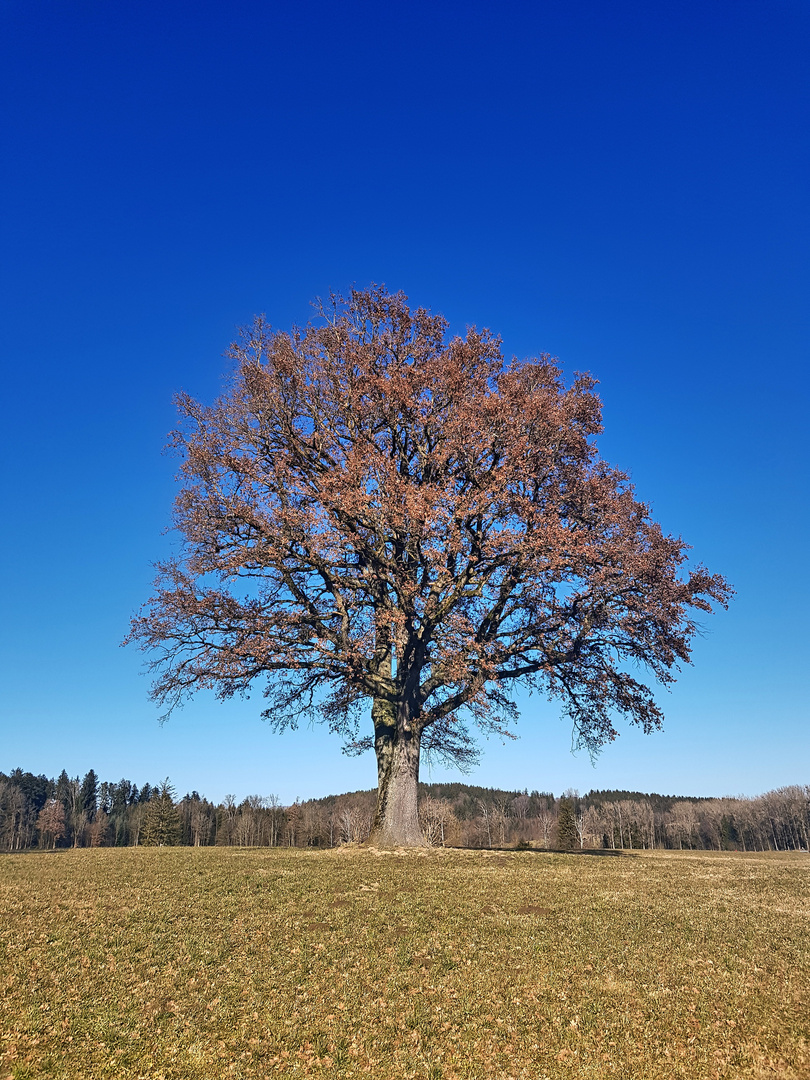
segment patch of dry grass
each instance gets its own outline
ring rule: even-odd
[[[810,1077],[810,866],[808,856],[663,853],[594,856],[479,852],[377,853],[367,850],[121,849],[0,856],[0,1080],[41,1077],[140,1080],[288,1077],[460,1078],[713,1078]]]

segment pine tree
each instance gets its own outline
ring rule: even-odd
[[[80,796],[81,808],[88,822],[92,822],[95,818],[97,810],[98,780],[97,776],[93,769],[90,769],[83,779],[80,791]]]
[[[130,825],[131,809],[134,801],[133,794],[137,797],[137,789],[129,780],[123,779],[118,784],[112,785],[112,792],[110,812],[111,823],[113,831],[113,845],[118,846],[126,846],[130,840]]]
[[[174,801],[174,791],[167,778],[159,787],[157,794],[153,794],[146,807],[140,841],[143,846],[175,846],[181,843],[181,823],[179,811]]]
[[[573,804],[570,798],[563,796],[559,804],[557,824],[557,847],[563,850],[572,850],[579,846]]]

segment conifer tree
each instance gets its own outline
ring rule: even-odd
[[[145,846],[175,846],[181,843],[181,824],[179,811],[174,801],[174,790],[167,778],[159,787],[157,794],[152,796],[146,808],[140,842]]]
[[[557,829],[558,836],[557,845],[561,850],[572,850],[578,846],[578,839],[573,804],[570,798],[563,796],[560,801],[558,812]]]
[[[82,810],[86,817],[88,822],[92,822],[95,818],[97,810],[98,786],[98,780],[97,775],[93,769],[90,769],[83,779],[79,796]]]

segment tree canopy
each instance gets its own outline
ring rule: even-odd
[[[469,725],[506,733],[517,716],[512,693],[519,683],[558,699],[574,725],[577,743],[593,752],[615,736],[619,715],[650,731],[660,726],[663,716],[639,670],[666,685],[689,656],[698,613],[727,602],[731,591],[721,576],[686,566],[687,544],[662,532],[621,472],[600,459],[593,438],[603,429],[594,378],[579,374],[568,387],[551,357],[505,362],[499,339],[484,329],[449,338],[446,320],[421,308],[411,311],[404,295],[373,286],[320,306],[318,319],[306,327],[277,333],[260,317],[229,350],[234,367],[228,391],[211,407],[180,394],[181,426],[172,439],[183,457],[174,523],[184,542],[180,557],[161,566],[155,594],[133,624],[131,636],[152,652],[155,699],[171,709],[201,687],[227,698],[261,681],[268,699],[265,715],[278,729],[314,714],[345,738],[348,749],[377,751],[379,793],[373,840],[383,843],[420,843],[415,791],[422,750],[465,764],[475,756]],[[371,702],[370,731],[361,728]]]

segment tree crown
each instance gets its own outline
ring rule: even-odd
[[[600,459],[593,440],[601,430],[601,408],[592,377],[578,374],[568,388],[551,357],[504,362],[499,340],[483,329],[448,339],[446,321],[424,309],[410,310],[404,295],[373,287],[321,306],[317,322],[289,333],[273,331],[260,317],[228,351],[235,367],[228,393],[209,408],[182,394],[178,402],[183,424],[172,440],[183,456],[174,522],[184,541],[182,557],[161,567],[156,592],[130,634],[156,653],[154,697],[171,708],[201,686],[228,698],[262,678],[270,701],[266,716],[280,728],[314,712],[358,750],[371,743],[358,737],[358,714],[367,697],[407,707],[424,747],[464,763],[475,752],[464,719],[504,733],[515,712],[511,691],[518,681],[562,700],[580,744],[593,751],[616,735],[613,717],[618,713],[652,731],[663,719],[649,688],[630,672],[641,666],[663,684],[689,656],[697,612],[728,601],[728,583],[701,566],[684,573],[688,546],[662,532],[623,474]]]

